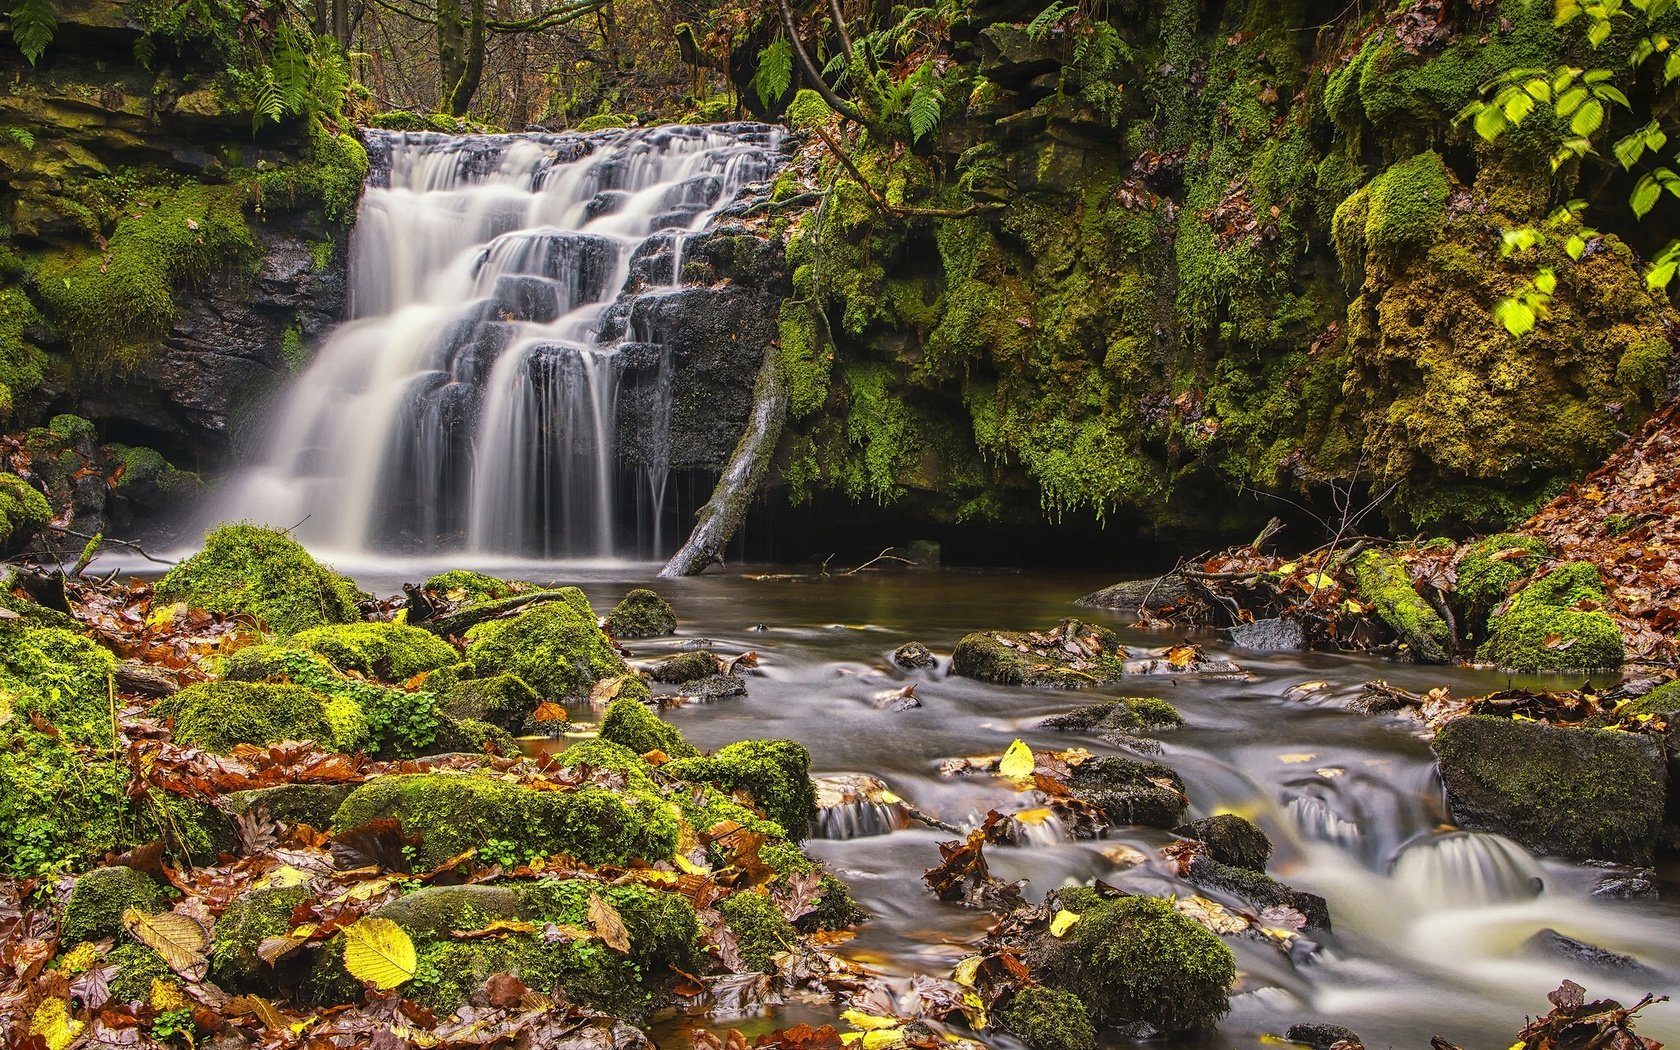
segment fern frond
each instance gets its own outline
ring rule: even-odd
[[[0,128],[0,132],[20,146],[26,151],[33,151],[35,144],[35,139],[32,133],[26,128],[15,126],[7,126]]]
[[[753,76],[752,85],[761,102],[767,107],[772,106],[785,94],[792,81],[793,50],[787,39],[778,39],[759,52],[758,67]]]
[[[944,99],[931,63],[924,63],[905,83],[913,87],[905,112],[911,128],[913,141],[919,141],[937,126],[941,118]]]
[[[13,0],[9,14],[10,29],[15,46],[33,66],[53,40],[58,23],[51,0]]]
[[[1034,41],[1042,40],[1059,23],[1077,9],[1073,4],[1064,3],[1058,0],[1053,1],[1029,23],[1026,30],[1027,36]]]

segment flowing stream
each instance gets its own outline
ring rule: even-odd
[[[683,241],[749,184],[766,179],[781,163],[782,130],[761,124],[612,130],[592,135],[451,136],[367,131],[373,167],[352,238],[350,275],[351,319],[334,331],[271,414],[256,463],[213,506],[213,520],[248,520],[291,529],[317,550],[354,555],[383,550],[439,550],[576,559],[663,556],[680,541],[663,462],[623,463],[615,424],[627,346],[656,346],[654,333],[636,331],[633,311],[611,309],[636,295],[659,294],[680,284]],[[669,401],[669,362],[661,358],[650,368],[655,396]],[[662,435],[642,435],[646,447],[663,448]]]
[[[1506,1048],[1526,1017],[1548,1011],[1544,996],[1566,977],[1625,1002],[1680,986],[1680,886],[1667,870],[1664,900],[1601,899],[1591,895],[1606,870],[1537,858],[1502,837],[1450,830],[1426,740],[1405,720],[1348,712],[1346,702],[1374,677],[1415,690],[1445,684],[1462,693],[1502,689],[1510,676],[1333,654],[1260,654],[1231,648],[1214,635],[1197,639],[1251,672],[1248,681],[1139,677],[1119,687],[1076,693],[1000,687],[948,675],[948,654],[961,634],[980,628],[1041,628],[1069,615],[1112,624],[1129,646],[1162,646],[1179,636],[1135,630],[1123,617],[1072,607],[1072,599],[1110,580],[1032,573],[948,570],[879,576],[755,580],[735,574],[659,582],[682,622],[679,636],[630,644],[637,660],[703,645],[728,654],[753,649],[761,655],[746,698],[673,709],[667,715],[702,749],[749,737],[786,736],[810,746],[816,773],[871,773],[928,812],[958,825],[1034,804],[997,778],[941,778],[936,769],[942,758],[999,752],[1018,736],[1036,748],[1116,749],[1089,735],[1037,729],[1038,720],[1105,695],[1155,695],[1175,704],[1188,724],[1160,735],[1164,755],[1186,782],[1193,818],[1227,810],[1253,818],[1276,843],[1269,872],[1296,887],[1328,897],[1335,931],[1313,951],[1282,952],[1258,941],[1230,938],[1241,972],[1230,1015],[1206,1047],[1247,1047],[1300,1021],[1322,1021],[1352,1027],[1370,1047],[1425,1047],[1433,1034],[1470,1048]],[[889,976],[948,972],[987,928],[989,916],[936,900],[920,879],[950,835],[915,825],[897,830],[861,811],[833,821],[830,833],[888,832],[810,842],[807,847],[842,873],[873,917],[838,951]],[[994,875],[1026,879],[1033,899],[1060,885],[1099,878],[1133,892],[1195,893],[1153,862],[1123,868],[1104,853],[1120,843],[1152,855],[1173,836],[1153,829],[1117,829],[1098,841],[1066,841],[1047,826],[1026,847],[987,847]],[[1545,929],[1633,958],[1638,966],[1615,968],[1550,955],[1527,942]],[[567,572],[603,612],[648,571]],[[764,1018],[728,1021],[752,1033],[801,1020],[833,1019],[819,1006],[791,1004]],[[941,656],[938,669],[903,673],[889,663],[891,650],[915,638]],[[1647,1010],[1641,1033],[1668,1042],[1680,1041],[1680,1004]],[[876,708],[876,697],[915,681],[922,708],[895,712]],[[423,569],[390,566],[361,575],[363,585],[388,592]]]

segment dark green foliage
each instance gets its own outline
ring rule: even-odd
[[[766,896],[751,892],[738,892],[719,902],[718,907],[738,941],[742,957],[748,966],[767,973],[775,973],[774,955],[792,950],[798,939],[797,933],[782,914],[779,908]]]
[[[620,744],[639,755],[659,750],[674,759],[697,757],[701,753],[685,740],[678,729],[663,720],[639,700],[620,696],[610,704],[600,726],[600,739]]]
[[[1498,831],[1532,849],[1579,859],[1611,860],[1635,864],[1648,864],[1665,805],[1666,772],[1660,743],[1643,735],[1606,730],[1561,728],[1473,714],[1449,721],[1433,743],[1454,819],[1468,829]]]
[[[998,1012],[998,1019],[1003,1026],[1034,1050],[1095,1050],[1096,1033],[1083,1001],[1071,993],[1043,985],[1031,985],[1017,991]]]
[[[302,546],[281,531],[257,526],[236,524],[221,526],[207,535],[204,550],[171,569],[156,585],[156,600],[162,603],[181,602],[216,613],[253,615],[274,631],[287,634],[327,625],[348,623],[360,619],[357,605],[359,594],[350,581],[316,562]]]
[[[650,637],[672,633],[676,630],[677,620],[669,604],[654,591],[642,587],[629,592],[608,615],[605,626],[607,631],[616,638],[629,639]]]
[[[66,902],[60,928],[61,938],[66,945],[108,937],[127,938],[121,920],[125,911],[132,907],[149,914],[167,907],[168,896],[163,886],[149,876],[135,869],[123,866],[111,866],[94,869],[78,877]]]
[[[802,744],[786,740],[746,740],[729,745],[706,757],[677,759],[663,767],[668,772],[683,779],[713,784],[728,792],[746,792],[767,817],[781,825],[790,839],[798,841],[808,834],[816,816],[815,791],[809,777],[810,753]]]

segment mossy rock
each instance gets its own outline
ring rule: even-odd
[[[1084,1001],[1071,993],[1043,985],[1030,985],[1015,992],[997,1013],[998,1022],[1008,1031],[1034,1050],[1096,1050],[1096,1033]]]
[[[283,935],[292,929],[291,915],[296,907],[312,898],[307,886],[252,889],[234,899],[215,927],[210,954],[213,975],[218,981],[236,989],[255,990],[266,986],[273,969],[259,956],[258,948],[266,938]]]
[[[473,678],[455,681],[440,692],[439,710],[449,717],[487,723],[515,733],[524,731],[530,716],[540,704],[542,698],[523,679],[513,674],[501,674],[483,678]],[[427,688],[434,688],[433,679],[427,678]],[[437,674],[444,674],[447,668]]]
[[[765,973],[776,973],[774,958],[777,954],[793,950],[799,940],[797,933],[773,901],[764,895],[750,891],[736,893],[719,902],[717,907],[736,937],[743,961],[750,967]]]
[[[1006,685],[1075,689],[1086,688],[1114,681],[1123,673],[1121,661],[1116,657],[1118,638],[1107,628],[1085,625],[1085,629],[1097,633],[1102,640],[1103,657],[1086,661],[1084,667],[1072,667],[1073,657],[1054,649],[1047,655],[1032,650],[1031,641],[1023,633],[984,631],[970,633],[959,641],[953,653],[951,670],[960,676]]]
[[[598,737],[576,741],[558,754],[554,760],[563,768],[582,766],[594,769],[604,769],[623,773],[633,787],[652,789],[653,782],[649,775],[650,766],[639,753],[620,743]]]
[[[521,755],[521,750],[517,738],[501,726],[471,718],[457,719],[445,716],[439,719],[434,742],[427,752],[435,754],[459,753],[474,754],[491,754],[511,757]]]
[[[847,885],[823,865],[809,857],[796,844],[785,842],[770,842],[760,848],[760,858],[782,877],[787,878],[817,872],[822,890],[822,896],[815,909],[794,921],[795,928],[803,931],[848,929],[867,918],[865,911],[856,901]]]
[[[747,740],[728,745],[705,757],[678,759],[663,766],[665,772],[685,780],[713,784],[730,793],[745,792],[771,820],[779,824],[791,839],[798,841],[808,835],[816,819],[815,789],[809,778],[810,753],[802,744],[786,740]]]
[[[149,876],[135,869],[120,865],[93,869],[77,878],[65,905],[61,926],[61,940],[67,944],[110,937],[127,937],[120,918],[131,907],[146,913],[155,913],[168,907],[168,894],[163,886]]]
[[[317,692],[300,686],[232,681],[196,684],[158,703],[152,710],[155,717],[174,720],[174,741],[184,746],[200,747],[219,753],[229,752],[237,744],[268,744],[288,740],[314,740],[331,749],[337,749],[337,735],[327,713],[328,700]],[[347,729],[354,731],[347,718]]]
[[[1563,672],[1613,669],[1620,666],[1625,656],[1624,638],[1614,620],[1597,608],[1609,600],[1600,571],[1588,562],[1565,562],[1519,591],[1488,623],[1486,642],[1478,649],[1477,658],[1508,670],[1535,672]]]
[[[1533,575],[1543,560],[1551,555],[1550,547],[1536,538],[1519,534],[1504,533],[1486,537],[1465,546],[1459,556],[1456,567],[1457,580],[1452,597],[1471,632],[1479,635],[1484,628],[1489,614],[1509,596],[1516,585]]]
[[[1416,592],[1404,562],[1388,554],[1372,550],[1362,555],[1354,562],[1353,569],[1361,597],[1374,605],[1379,616],[1405,644],[1407,649],[1419,663],[1446,663],[1451,654],[1452,640],[1451,633],[1442,617]]]
[[[0,555],[8,555],[21,550],[52,518],[51,507],[43,494],[17,476],[9,473],[0,473]]]
[[[221,526],[207,535],[204,550],[172,568],[156,585],[155,601],[161,604],[180,602],[215,613],[251,615],[282,635],[324,626],[359,621],[359,593],[350,580],[317,563],[301,545],[279,530],[240,524]]]
[[[353,790],[335,815],[333,827],[344,830],[384,816],[397,819],[408,829],[424,836],[416,854],[416,865],[429,868],[470,849],[483,849],[494,839],[523,859],[565,853],[591,864],[621,864],[668,859],[677,847],[677,814],[672,806],[654,793],[630,787],[620,794],[594,785],[568,791],[542,791],[473,774],[432,773],[378,777]]]
[[[703,650],[690,650],[655,662],[647,672],[654,682],[678,684],[701,680],[718,672],[718,659],[713,653]]]
[[[671,759],[699,757],[700,751],[685,740],[678,729],[662,719],[639,700],[620,696],[611,702],[600,725],[599,734],[601,739],[617,743],[638,754],[660,751]]]
[[[428,578],[422,585],[423,589],[439,592],[451,600],[476,603],[509,597],[527,587],[515,583],[474,571],[464,570],[452,570]]]
[[[232,792],[225,796],[227,811],[234,816],[263,813],[275,823],[304,823],[316,828],[325,828],[331,823],[332,817],[355,785],[349,784],[291,783]]]
[[[681,895],[638,885],[613,886],[577,879],[540,879],[513,887],[528,918],[563,925],[589,926],[589,898],[594,895],[613,907],[622,920],[631,943],[630,956],[640,969],[652,979],[667,973],[671,967],[692,971],[698,957],[701,928],[693,906]]]
[[[403,682],[419,674],[453,664],[460,658],[453,646],[428,631],[399,623],[378,622],[341,624],[302,631],[292,637],[288,644],[319,653],[340,671],[353,671],[384,681]]]
[[[1170,767],[1157,763],[1134,760],[1118,756],[1104,756],[1086,760],[1073,767],[1069,785],[1074,795],[1101,808],[1112,823],[1119,825],[1139,825],[1169,829],[1179,823],[1186,805],[1182,781]]]
[[[544,698],[559,700],[586,700],[594,683],[602,679],[631,675],[631,671],[598,626],[585,601],[581,612],[575,603],[560,601],[537,604],[509,617],[478,624],[467,632],[467,659],[478,678],[509,672],[521,678]]]
[[[1303,891],[1298,891],[1260,871],[1225,863],[1211,856],[1201,856],[1192,861],[1186,878],[1194,885],[1205,890],[1225,893],[1244,903],[1247,909],[1257,913],[1271,907],[1289,907],[1303,915],[1309,928],[1328,931],[1332,928],[1327,901],[1321,896]]]
[[[1039,724],[1045,728],[1073,731],[1110,731],[1129,735],[1149,730],[1161,730],[1175,728],[1184,724],[1184,718],[1172,704],[1155,697],[1121,697],[1081,707],[1060,715],[1050,716]]]
[[[118,663],[113,655],[87,637],[69,629],[31,626],[0,621],[0,692],[15,719],[25,722],[37,715],[78,745],[110,747],[112,728],[108,682]]]
[[[1668,785],[1663,749],[1657,741],[1643,735],[1608,730],[1564,728],[1472,714],[1449,721],[1437,735],[1434,746],[1453,819],[1464,828],[1502,833],[1533,850],[1575,858],[1649,865],[1663,815]]]
[[[1272,844],[1264,832],[1250,820],[1234,814],[1217,814],[1174,829],[1175,833],[1201,842],[1213,859],[1227,865],[1263,873],[1272,851]]]
[[[1234,954],[1220,939],[1161,899],[1131,896],[1107,898],[1088,888],[1055,891],[1048,902],[1051,915],[1064,908],[1080,918],[1060,939],[1041,929],[1024,946],[1024,958],[1040,983],[1080,998],[1097,1024],[1113,1026],[1142,1022],[1169,1033],[1209,1029],[1228,1012],[1228,989],[1235,977]]]
[[[153,949],[139,943],[124,943],[116,946],[106,958],[106,964],[114,968],[108,987],[112,1001],[120,1003],[149,1002],[155,982],[162,981],[169,982],[177,980],[165,960]]]
[[[609,613],[604,627],[615,638],[633,639],[672,634],[677,629],[677,619],[669,604],[654,591],[644,588],[631,590]]]
[[[508,885],[477,885],[443,886],[434,885],[422,887],[384,904],[369,914],[373,917],[390,920],[400,926],[414,939],[447,939],[454,930],[468,931],[480,929],[497,920],[517,920],[530,917],[530,912],[523,904],[521,895]]]

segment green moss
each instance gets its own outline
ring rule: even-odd
[[[802,744],[786,740],[747,740],[728,745],[703,758],[682,758],[666,764],[664,771],[683,779],[713,784],[728,792],[745,792],[770,819],[781,825],[793,840],[803,839],[809,832],[816,818],[815,790],[809,778],[810,753]]]
[[[150,998],[154,981],[171,981],[175,978],[166,961],[153,949],[137,943],[123,943],[114,948],[106,958],[106,963],[116,968],[108,986],[111,1000],[118,1003],[147,1002]]]
[[[660,750],[672,759],[697,757],[700,752],[685,740],[678,729],[662,719],[639,700],[620,696],[610,704],[600,726],[600,739],[622,745],[638,755]]]
[[[1374,605],[1379,616],[1402,640],[1419,662],[1442,663],[1449,659],[1452,643],[1451,632],[1442,618],[1416,591],[1405,563],[1392,555],[1373,550],[1363,554],[1354,562],[1353,569],[1361,597]]]
[[[140,871],[124,866],[95,868],[77,878],[65,905],[60,931],[62,941],[70,944],[109,937],[126,937],[121,920],[125,911],[132,907],[146,913],[155,912],[167,907],[168,895],[160,884]]]
[[[693,907],[680,895],[634,885],[612,886],[578,880],[543,879],[516,887],[521,904],[532,918],[563,925],[589,926],[588,903],[592,894],[612,906],[623,921],[631,944],[630,957],[645,975],[660,975],[672,966],[691,971],[699,950],[700,926]]]
[[[329,727],[328,745],[344,753],[353,754],[370,749],[372,742],[371,731],[367,717],[360,703],[350,697],[332,697],[323,705],[322,714]]]
[[[42,529],[52,517],[52,511],[45,497],[41,493],[17,476],[9,473],[0,473],[0,553],[19,550]]]
[[[264,976],[272,972],[257,952],[264,939],[285,934],[294,927],[290,917],[297,906],[309,900],[311,895],[306,886],[250,890],[236,898],[216,924],[210,954],[213,974],[219,982],[237,989],[255,989],[265,985]]]
[[[1516,584],[1533,575],[1542,561],[1552,555],[1549,547],[1541,540],[1519,534],[1504,533],[1483,538],[1467,545],[1459,557],[1456,570],[1457,580],[1452,597],[1472,631],[1479,634],[1492,610],[1509,596]]]
[[[737,939],[743,961],[751,968],[767,973],[776,973],[774,958],[779,953],[791,951],[798,942],[798,935],[774,903],[766,896],[752,892],[738,892],[719,902],[717,906]]]
[[[589,117],[579,122],[573,130],[582,133],[586,133],[615,128],[622,128],[632,126],[636,118],[634,114],[618,113],[604,113]]]
[[[128,200],[102,251],[45,258],[36,278],[39,295],[84,366],[103,371],[129,371],[150,360],[157,342],[177,316],[175,293],[202,285],[218,273],[251,273],[259,252],[244,213],[245,198],[238,187],[189,183]]]
[[[46,359],[42,351],[26,337],[25,331],[40,321],[40,314],[21,288],[0,284],[0,420],[10,417],[20,401],[40,386],[44,378],[43,369]]]
[[[677,620],[669,604],[654,591],[644,588],[639,588],[629,592],[613,609],[606,619],[605,628],[615,638],[643,638],[673,633],[677,626]]]
[[[1533,672],[1571,672],[1614,669],[1620,666],[1625,657],[1623,638],[1615,622],[1602,612],[1541,607],[1509,611],[1493,618],[1489,626],[1488,640],[1477,650],[1477,659],[1507,670]]]
[[[1371,181],[1364,237],[1367,253],[1388,265],[1393,266],[1408,252],[1428,245],[1438,238],[1443,228],[1451,177],[1439,154],[1429,150],[1395,164]]]
[[[1113,823],[1121,825],[1139,825],[1168,828],[1180,823],[1186,803],[1182,781],[1170,767],[1157,763],[1141,761],[1119,756],[1101,756],[1083,762],[1074,767],[1069,783],[1075,795],[1101,808]]]
[[[1106,627],[1069,621],[1075,636],[1096,636],[1101,651],[1079,668],[1070,666],[1074,658],[1053,652],[1048,656],[1038,655],[1025,635],[1015,632],[980,631],[964,636],[953,651],[952,668],[955,674],[999,684],[1075,689],[1100,685],[1118,678],[1123,672],[1118,637]]]
[[[1018,990],[998,1013],[999,1023],[1034,1050],[1094,1050],[1096,1043],[1095,1030],[1083,1001],[1073,994],[1043,985],[1031,985]]]
[[[1168,901],[1144,897],[1104,898],[1084,888],[1057,892],[1054,905],[1081,916],[1064,938],[1042,937],[1027,958],[1040,981],[1084,1000],[1096,1022],[1110,1026],[1142,1021],[1169,1033],[1209,1028],[1228,1011],[1227,989],[1235,977],[1234,955],[1219,938],[1174,909]]]
[[[591,864],[622,864],[636,860],[655,861],[669,858],[677,845],[676,813],[668,803],[649,793],[630,790],[621,795],[595,786],[569,791],[540,791],[471,774],[420,774],[375,778],[354,790],[334,817],[335,828],[353,827],[380,817],[394,817],[425,836],[416,856],[418,865],[429,867],[493,839],[508,843],[528,857],[566,853]]]
[[[1263,831],[1251,821],[1234,814],[1216,814],[1176,830],[1203,843],[1217,862],[1263,874],[1272,850],[1272,844]]]
[[[204,550],[171,569],[156,585],[156,600],[162,603],[183,602],[215,613],[252,615],[275,631],[287,634],[327,625],[348,623],[360,619],[357,606],[359,595],[351,581],[316,562],[303,547],[280,530],[237,524],[221,526],[207,535]]]
[[[112,738],[109,678],[117,666],[114,656],[91,640],[68,629],[55,628],[14,627],[0,624],[0,699],[20,722],[36,714],[75,743],[109,748]]]
[[[375,622],[345,624],[309,629],[293,636],[288,643],[318,653],[341,671],[353,671],[385,681],[403,682],[416,675],[455,663],[459,656],[453,647],[429,631],[399,623]]]
[[[825,867],[804,854],[796,845],[786,842],[768,842],[760,848],[760,859],[785,879],[814,872],[819,873],[822,895],[815,910],[797,920],[794,925],[799,930],[838,930],[854,926],[867,916],[855,900],[846,884]]]
[[[163,497],[179,497],[190,493],[198,487],[200,480],[197,474],[177,468],[160,453],[150,448],[108,444],[103,451],[117,458],[121,465],[121,472],[115,482],[115,489],[131,493],[142,486],[152,486]]]
[[[802,87],[796,94],[787,107],[785,116],[788,125],[796,130],[808,130],[825,125],[833,118],[833,111],[817,92]]]
[[[481,602],[509,597],[524,588],[519,585],[481,573],[465,570],[453,570],[427,578],[422,585],[423,589],[441,592],[452,600],[474,602]]]
[[[1584,605],[1603,605],[1607,598],[1607,593],[1602,575],[1595,565],[1582,561],[1561,562],[1549,572],[1529,584],[1516,594],[1511,603],[1512,610],[1541,607],[1573,608]]]
[[[301,686],[227,681],[194,685],[158,703],[153,709],[154,717],[174,719],[174,742],[225,754],[239,743],[266,744],[289,740],[315,740],[334,750],[338,747],[322,695]]]
[[[524,680],[513,674],[501,674],[490,677],[456,681],[443,690],[439,702],[439,710],[450,717],[458,719],[471,719],[495,725],[515,733],[525,731],[527,721],[541,701],[540,697]],[[428,677],[427,686],[432,688],[432,679]]]
[[[705,678],[718,673],[717,657],[707,650],[691,650],[660,660],[648,671],[653,681],[665,683],[685,683]]]
[[[316,117],[309,120],[310,150],[306,160],[259,172],[255,181],[263,210],[307,209],[320,208],[330,221],[347,224],[353,219],[369,166],[366,150],[357,138],[347,133],[330,131]]]
[[[479,677],[505,672],[517,675],[547,699],[586,699],[593,684],[603,678],[627,676],[631,671],[599,628],[593,615],[563,601],[535,605],[512,617],[480,623],[467,631],[467,659]]]
[[[479,754],[489,754],[516,757],[522,754],[518,741],[512,733],[500,726],[470,718],[455,719],[446,717],[440,720],[434,751]]]

